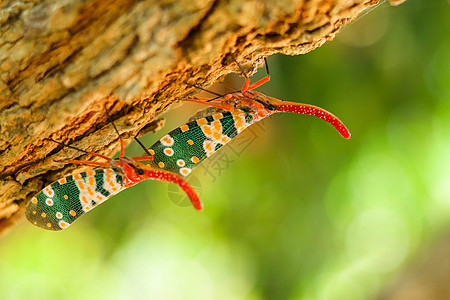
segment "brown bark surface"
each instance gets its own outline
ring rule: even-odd
[[[50,140],[52,139],[90,151],[111,155],[119,149],[118,137],[108,122],[104,107],[110,112],[126,143],[144,126],[155,121],[158,115],[169,108],[172,103],[194,91],[186,82],[205,87],[236,69],[230,53],[250,72],[267,56],[277,52],[292,55],[307,53],[334,37],[341,27],[352,20],[363,10],[375,4],[379,0],[268,0],[264,1],[220,0],[178,0],[142,1],[120,0],[6,1],[0,2],[0,233],[22,220],[25,205],[30,198],[47,184],[64,176],[79,166],[56,163],[54,159],[91,159],[74,150],[64,149]]]

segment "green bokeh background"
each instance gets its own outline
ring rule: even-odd
[[[399,7],[391,7],[385,3],[350,25],[333,41],[305,55],[294,57],[277,55],[269,58],[272,80],[258,90],[280,99],[314,104],[333,112],[346,124],[352,133],[351,140],[344,140],[329,124],[314,117],[285,114],[273,116],[252,127],[238,141],[215,154],[217,158],[196,169],[189,180],[196,186],[206,208],[201,214],[188,205],[182,193],[167,183],[148,181],[124,191],[88,214],[68,229],[60,233],[48,232],[24,223],[0,240],[0,299],[9,299],[339,299],[358,300],[374,298],[428,244],[450,229],[450,28],[449,5],[444,1],[424,1],[410,0]],[[159,133],[145,136],[144,142],[148,145],[189,118],[188,108],[183,107],[166,114],[167,124]],[[127,155],[142,155],[136,144],[127,148]],[[253,79],[264,76],[262,69]],[[237,77],[237,87],[243,80]]]

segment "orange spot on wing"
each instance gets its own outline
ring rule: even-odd
[[[64,195],[64,197],[63,195],[64,199],[68,200],[66,199],[68,199],[68,195]]]
[[[88,191],[89,195],[93,196],[94,194],[94,193],[91,187],[89,185],[87,188],[87,193]]]
[[[76,216],[76,212],[74,210],[70,210],[70,215],[72,216]]]
[[[206,136],[210,136],[212,134],[212,130],[210,126],[204,126],[202,129],[204,133]]]
[[[197,120],[197,124],[201,126],[204,125],[208,124],[207,123],[207,122],[206,118],[202,118]]]
[[[88,177],[88,181],[89,185],[94,186],[95,185],[95,181],[94,177],[90,176],[92,177]]]
[[[192,156],[191,159],[192,162],[196,164],[197,163],[199,162],[199,158],[195,156]]]
[[[221,120],[219,119],[223,118],[223,114],[219,113],[215,114],[213,116],[214,121],[215,120]]]
[[[190,139],[186,142],[190,145],[193,145],[194,143],[194,141]]]
[[[155,153],[155,151],[151,149],[148,150],[151,155],[154,155]]]
[[[215,141],[216,139],[216,141],[221,139],[221,133],[220,133],[216,131],[216,132],[213,133],[213,137]]]
[[[158,165],[160,168],[163,168],[165,164],[163,162],[159,162]]]
[[[49,227],[51,227],[51,223],[47,223],[47,227],[51,228]]]
[[[96,173],[92,170],[89,170],[86,172],[87,176],[94,176],[95,174]]]
[[[222,130],[222,126],[220,122],[218,121],[214,121],[213,125],[215,130],[219,132]]]
[[[172,137],[166,135],[166,137],[165,135],[162,139],[162,143],[163,142],[167,144],[173,144],[173,138],[170,138]]]
[[[37,198],[33,197],[31,200],[31,201],[33,204],[37,204],[38,202]]]
[[[77,185],[80,190],[84,190],[85,188],[84,183],[80,181],[76,183],[78,184]]]
[[[173,155],[174,151],[170,148],[165,148],[164,151],[165,154],[169,156]]]
[[[182,132],[185,132],[189,130],[189,126],[185,124],[180,127],[180,128]],[[153,155],[154,153],[149,152]]]
[[[47,214],[43,213],[40,215],[44,218],[47,216],[45,215]]]
[[[58,180],[58,183],[61,184],[66,184],[67,182],[66,178],[62,178]]]
[[[50,187],[46,187],[45,190],[46,191],[48,195],[52,196],[53,195],[53,191]]]
[[[223,137],[222,135],[221,142],[223,144],[228,143],[231,139],[227,136],[225,134]]]
[[[191,170],[187,168],[181,168],[180,170],[181,174],[186,176],[187,175],[191,172]]]

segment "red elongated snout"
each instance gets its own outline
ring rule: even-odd
[[[343,137],[347,139],[351,138],[351,134],[349,131],[340,119],[331,113],[319,107],[311,105],[299,103],[291,102],[284,102],[283,100],[282,104],[274,105],[277,112],[289,112],[301,114],[312,115],[324,120],[334,126]]]

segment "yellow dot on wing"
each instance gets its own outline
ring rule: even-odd
[[[151,149],[148,150],[151,155],[154,155],[155,153],[155,151]]]
[[[190,145],[193,145],[194,143],[194,141],[190,139],[186,142]]]
[[[64,197],[63,195],[64,199],[68,200],[67,199],[69,198],[68,195],[64,195]]]
[[[76,216],[76,212],[74,210],[70,210],[70,215],[72,216]]]
[[[199,162],[199,158],[195,156],[192,156],[191,159],[192,162],[196,164],[197,163]]]
[[[38,212],[34,211],[33,210],[33,214],[36,214]]]
[[[47,223],[47,227],[51,228],[49,227],[51,227],[51,223]]]
[[[46,217],[46,214],[44,212],[40,215],[44,218]]]
[[[33,197],[31,201],[33,204],[37,204],[38,201],[37,198]]]
[[[159,162],[158,165],[160,168],[163,168],[165,164],[163,162]]]

